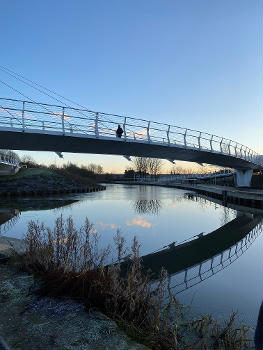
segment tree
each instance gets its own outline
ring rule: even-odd
[[[103,167],[101,165],[97,165],[93,163],[90,164],[85,168],[95,174],[98,174],[99,175],[103,173]]]
[[[150,174],[156,178],[159,173],[160,173],[162,166],[162,160],[157,158],[146,158],[147,160],[148,166],[148,170]]]
[[[34,168],[39,167],[39,166],[33,158],[34,157],[32,157],[29,155],[24,155],[21,159],[21,163],[25,165],[29,168]]]
[[[141,177],[145,177],[147,173],[148,167],[148,165],[147,158],[143,157],[134,157],[132,160],[132,161],[134,165],[135,171],[138,172]]]
[[[103,173],[103,167],[100,165],[98,165],[97,168],[97,174],[100,175]]]

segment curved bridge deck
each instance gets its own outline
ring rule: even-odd
[[[0,148],[9,148],[19,150],[50,151],[61,152],[108,154],[161,158],[171,160],[181,160],[193,162],[214,164],[220,166],[241,169],[263,169],[263,158],[247,147],[237,142],[225,138],[199,131],[152,121],[74,108],[67,106],[60,106],[34,102],[0,98]],[[116,138],[116,131],[119,124],[123,129],[123,138]]]

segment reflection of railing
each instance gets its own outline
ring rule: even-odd
[[[123,129],[123,140],[142,141],[148,143],[155,143],[168,146],[173,146],[197,150],[207,151],[243,159],[249,162],[263,166],[263,162],[262,157],[252,150],[245,146],[232,140],[203,132],[186,128],[151,121],[112,114],[91,111],[86,109],[80,109],[67,106],[61,106],[11,99],[0,98],[0,125],[11,130],[19,130],[25,132],[36,131],[39,133],[58,133],[62,135],[77,135],[83,137],[89,135],[96,138],[105,137],[115,138],[117,126],[121,125]]]
[[[16,209],[13,211],[13,215],[15,215],[12,217],[7,221],[0,225],[0,234],[4,234],[6,233],[16,224],[20,217],[21,213],[17,210]]]
[[[178,294],[194,286],[211,277],[220,271],[221,271],[230,265],[242,255],[251,245],[259,235],[262,231],[262,221],[255,228],[240,241],[233,246],[208,260],[204,261],[197,265],[191,267],[175,274],[177,280],[181,278],[183,282],[177,282],[172,286],[170,286],[174,293]]]

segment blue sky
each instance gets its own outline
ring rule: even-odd
[[[138,0],[129,1],[123,0],[71,1],[63,0],[49,1],[14,0],[2,2],[0,15],[1,45],[0,64],[21,73],[27,77],[91,109],[148,119],[204,131],[235,140],[248,146],[262,154],[262,0]],[[121,157],[90,155],[78,155],[78,162],[85,164],[92,162],[103,165],[106,171],[122,171],[130,164]],[[52,102],[45,97],[19,84],[0,71],[0,79],[10,83],[15,87],[37,101]],[[32,154],[35,159],[46,162],[62,162],[52,153]],[[0,97],[22,98],[17,93],[0,84]],[[76,160],[76,155],[65,154],[65,161]]]

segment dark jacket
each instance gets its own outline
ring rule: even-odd
[[[123,133],[123,129],[119,126],[117,130],[116,129],[116,133],[117,137],[121,137]]]

